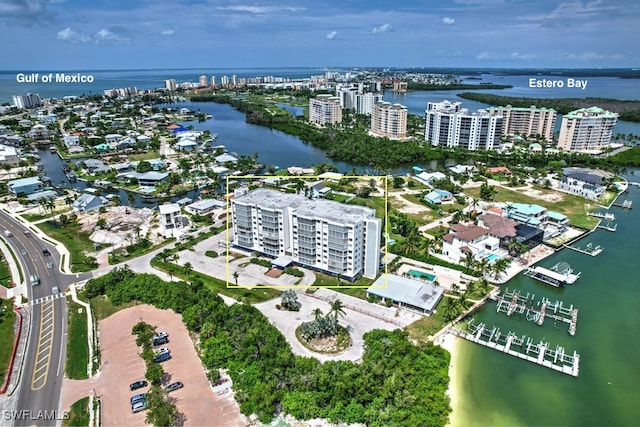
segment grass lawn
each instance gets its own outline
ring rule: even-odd
[[[12,304],[11,300],[1,300],[0,323],[0,341],[3,345],[0,345],[0,384],[4,383],[12,351],[13,351],[14,335],[14,325],[16,316],[12,308]]]
[[[333,197],[333,201],[340,202],[345,202],[350,198],[353,196],[335,193],[331,196]]]
[[[439,303],[434,314],[428,317],[424,317],[414,322],[406,327],[407,330],[411,339],[426,342],[429,336],[431,336],[440,330],[445,326],[446,322],[441,313],[437,312],[438,308],[443,305],[444,297]]]
[[[426,230],[426,233],[436,237],[439,236],[443,236],[447,234],[448,234],[449,228],[442,226],[439,226]]]
[[[12,279],[8,264],[6,260],[3,256],[0,255],[0,284],[5,285],[6,285],[13,280]]]
[[[160,154],[159,151],[158,151],[151,150],[147,152],[142,154],[132,154],[127,156],[130,162],[131,161],[137,161],[148,160],[158,158],[160,158]]]
[[[69,250],[71,256],[70,263],[72,272],[85,272],[95,269],[95,265],[88,261],[84,253],[93,251],[93,244],[89,239],[88,233],[80,233],[80,224],[69,224],[62,226],[58,221],[57,225],[50,221],[38,224],[38,227],[51,238],[60,242]]]
[[[67,212],[71,210],[68,206],[65,206],[65,209],[55,209],[53,215],[49,210],[45,213],[27,214],[22,214],[21,216],[25,219],[31,222],[37,221],[40,220],[47,218]]]
[[[576,196],[563,193],[559,193],[553,190],[535,189],[547,193],[560,194],[563,200],[556,202],[552,202],[541,199],[528,196],[517,191],[506,189],[502,187],[495,187],[496,192],[495,199],[496,202],[533,204],[541,205],[549,210],[561,213],[568,217],[572,225],[588,228],[593,228],[597,223],[597,219],[586,215],[585,205],[589,202],[586,199]],[[479,198],[480,188],[465,189],[465,193],[473,197]]]
[[[231,287],[227,287],[227,282],[223,280],[195,271],[190,272],[187,276],[184,272],[183,266],[159,260],[155,258],[151,260],[151,265],[156,268],[188,282],[192,280],[201,280],[209,289],[240,301],[245,299],[250,303],[257,303],[266,301],[280,296],[282,292],[276,289],[258,286],[251,288],[236,288],[234,284],[230,283]]]
[[[88,378],[87,368],[89,359],[89,354],[87,332],[87,316],[85,308],[68,298],[69,328],[67,345],[66,374],[69,378],[79,380]]]
[[[372,197],[366,198],[356,197],[350,201],[349,204],[354,204],[371,208],[375,210],[377,218],[385,218],[386,206],[386,202],[384,197]]]
[[[89,425],[89,410],[88,405],[89,401],[89,397],[87,396],[75,402],[71,405],[70,410],[68,414],[68,419],[63,420],[62,425],[65,426],[85,426]]]
[[[604,206],[609,206],[618,195],[618,193],[616,192],[608,191],[607,189],[598,201],[598,203]]]
[[[353,283],[341,279],[339,283],[337,277],[331,276],[323,273],[315,272],[316,280],[314,283],[313,287],[328,287],[338,292],[365,300],[367,299],[366,290],[374,281],[374,280],[362,277]]]
[[[93,298],[89,301],[93,310],[96,320],[102,320],[119,311],[139,304],[136,302],[131,302],[116,306],[113,305],[106,295],[102,295]]]

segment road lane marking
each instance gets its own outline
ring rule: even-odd
[[[55,331],[54,317],[55,311],[54,300],[41,303],[41,315],[38,341],[35,358],[31,384],[31,390],[36,391],[41,389],[47,384],[47,378],[51,357],[53,336]],[[40,374],[43,370],[44,372]]]

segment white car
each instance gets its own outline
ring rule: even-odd
[[[57,287],[53,287],[52,289],[52,293],[55,295],[59,294],[59,288]]]
[[[156,350],[155,349],[155,353],[158,355],[165,353],[170,353],[170,350],[167,348],[164,347]]]

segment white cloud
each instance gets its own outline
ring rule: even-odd
[[[161,31],[160,35],[165,36],[170,36],[175,34],[175,31],[172,29],[166,29]]]
[[[92,38],[88,35],[81,32],[77,32],[73,30],[69,27],[68,27],[63,30],[59,31],[56,36],[57,39],[60,40],[72,43],[88,43],[92,41]]]
[[[482,60],[524,60],[526,61],[534,59],[536,56],[532,54],[523,54],[516,52],[509,54],[497,54],[492,52],[484,51],[477,55],[475,59]]]
[[[129,42],[130,38],[122,36],[108,29],[100,29],[94,36],[96,42]]]
[[[37,15],[46,11],[46,0],[10,0],[8,1],[0,1],[0,16],[30,16]]]
[[[332,31],[326,35],[325,38],[329,40],[332,40],[337,36],[337,32],[336,31]]]
[[[280,12],[294,12],[306,10],[306,8],[302,7],[278,6],[258,6],[240,5],[235,6],[231,6],[217,7],[218,10],[232,11],[241,12],[246,12],[256,14],[264,14]]]
[[[384,33],[390,32],[393,31],[393,27],[390,24],[386,23],[378,27],[374,27],[372,31],[373,34]]]
[[[455,23],[455,19],[449,17],[445,17],[442,19],[442,23],[445,25],[453,25]]]

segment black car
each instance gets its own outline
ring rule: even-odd
[[[170,353],[162,353],[154,357],[153,362],[156,363],[160,363],[168,360],[172,358],[171,357]]]
[[[154,338],[152,342],[152,345],[155,347],[161,345],[166,344],[169,342],[167,337],[160,337],[158,338]]]
[[[184,386],[182,382],[174,382],[165,387],[165,392],[167,392],[168,393],[181,388]]]
[[[147,381],[141,380],[142,381],[137,381],[131,384],[130,385],[130,390],[132,391],[137,390],[141,388],[145,387],[148,385]]]
[[[51,254],[49,250],[45,248],[42,249],[42,254],[45,256],[50,256]]]

